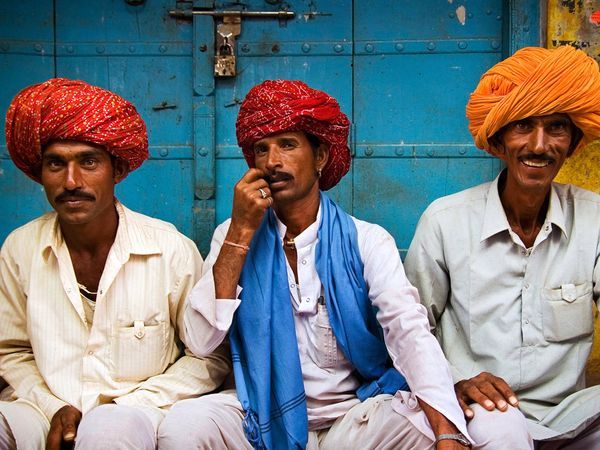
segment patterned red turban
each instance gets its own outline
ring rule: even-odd
[[[317,137],[323,142],[329,144],[329,159],[323,170],[319,182],[321,190],[328,190],[337,184],[350,168],[350,154],[348,146],[349,120],[341,110],[337,101],[326,93],[311,88],[301,81],[275,80],[267,80],[250,90],[240,108],[236,124],[237,138],[249,167],[255,167],[253,146],[255,142],[267,136],[288,131],[303,131]]]
[[[5,132],[7,145],[11,157],[18,168],[35,181],[40,182],[40,171],[43,148],[53,140],[71,140],[87,142],[102,146],[112,155],[127,162],[129,171],[136,169],[148,156],[148,142],[145,124],[133,105],[116,94],[80,81],[61,78],[54,78],[40,84],[30,86],[24,89],[15,96],[7,111]]]
[[[496,132],[509,123],[529,117],[565,113],[584,134],[575,152],[591,141],[600,137],[600,74],[598,63],[582,51],[568,46],[564,46],[553,50],[536,47],[530,47],[519,50],[512,56],[494,66],[483,75],[476,89],[471,95],[466,110],[470,131],[474,138],[477,147],[492,153],[492,144],[488,141]]]

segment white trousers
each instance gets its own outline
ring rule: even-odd
[[[153,450],[161,447],[157,436],[162,436],[174,446],[169,448],[187,449],[179,439],[186,440],[187,430],[182,430],[175,420],[164,423],[164,416],[169,417],[169,412],[149,407],[135,407],[112,404],[105,404],[97,407],[84,415],[77,430],[75,450]],[[38,410],[25,402],[0,402],[0,450],[44,450],[49,427],[48,419]]]
[[[341,417],[328,429],[310,432],[307,449],[312,450],[376,449],[421,450],[434,450],[433,442],[418,430],[406,419],[391,408],[392,395],[379,395],[355,406],[345,415]],[[164,419],[163,424],[169,423],[169,430],[173,430],[178,425],[182,431],[176,434],[187,437],[186,441],[172,441],[159,431],[159,449],[251,449],[242,429],[243,412],[234,390],[178,402]]]
[[[516,450],[592,450],[600,449],[600,418],[593,422],[575,438],[544,441],[533,441],[529,433],[525,417],[518,409],[511,407],[504,413],[498,410],[488,411],[479,405],[475,404],[471,406],[474,411],[474,417],[468,424],[468,432],[478,445],[473,448],[480,450],[503,450],[507,449]]]

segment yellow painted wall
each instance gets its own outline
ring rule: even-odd
[[[547,36],[548,48],[553,48],[559,45],[566,44],[573,45],[583,50],[600,62],[600,23],[596,23],[594,13],[600,14],[600,0],[589,0],[581,2],[568,2],[557,0],[548,0],[548,19]],[[578,154],[568,159],[557,177],[557,181],[564,183],[572,183],[590,190],[600,193],[600,139],[589,145]],[[600,320],[597,315],[595,328],[596,332],[593,352],[588,363],[587,377],[588,384],[600,384]]]

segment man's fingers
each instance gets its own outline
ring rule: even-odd
[[[259,179],[264,179],[265,175],[265,174],[262,170],[255,168],[251,168],[244,174],[240,181],[242,181],[248,184],[250,184],[254,182]]]
[[[463,411],[463,413],[467,419],[471,419],[474,415],[474,413],[472,409],[468,406],[468,404],[463,401],[462,398],[457,398],[459,405]]]
[[[62,436],[62,430],[57,426],[52,426],[47,436],[46,443],[46,450],[60,450],[63,437]]]
[[[518,406],[518,400],[515,393],[505,381],[501,378],[497,377],[493,377],[492,383],[495,387],[497,391],[499,391],[503,398],[509,403],[513,406]]]
[[[479,404],[487,410],[492,411],[495,407],[495,403],[484,393],[479,389],[479,386],[472,382],[468,382],[464,388],[462,398],[469,403],[475,402]]]

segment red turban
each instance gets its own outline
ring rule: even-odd
[[[275,80],[267,80],[250,90],[240,108],[236,124],[237,138],[249,167],[255,167],[253,146],[255,142],[270,135],[290,131],[303,131],[317,137],[323,142],[329,144],[329,159],[323,170],[319,183],[322,190],[328,190],[337,184],[350,168],[350,154],[348,146],[349,120],[341,110],[337,101],[326,93],[309,87],[301,81]]]
[[[568,46],[564,46],[553,50],[535,47],[530,47],[519,50],[512,56],[494,66],[483,75],[476,89],[471,95],[466,110],[470,131],[474,138],[477,147],[490,152],[492,147],[489,139],[504,126],[512,122],[533,116],[539,116],[561,113],[567,114],[576,126],[584,133],[576,151],[591,141],[600,137],[600,74],[598,63],[582,51]]]
[[[40,182],[40,171],[43,147],[52,141],[59,140],[71,140],[92,143],[104,147],[107,152],[127,162],[129,171],[136,169],[148,156],[148,142],[145,124],[133,105],[116,94],[80,81],[61,78],[54,78],[40,84],[30,86],[24,89],[15,96],[7,111],[5,132],[7,145],[11,157],[18,168],[35,181]]]

